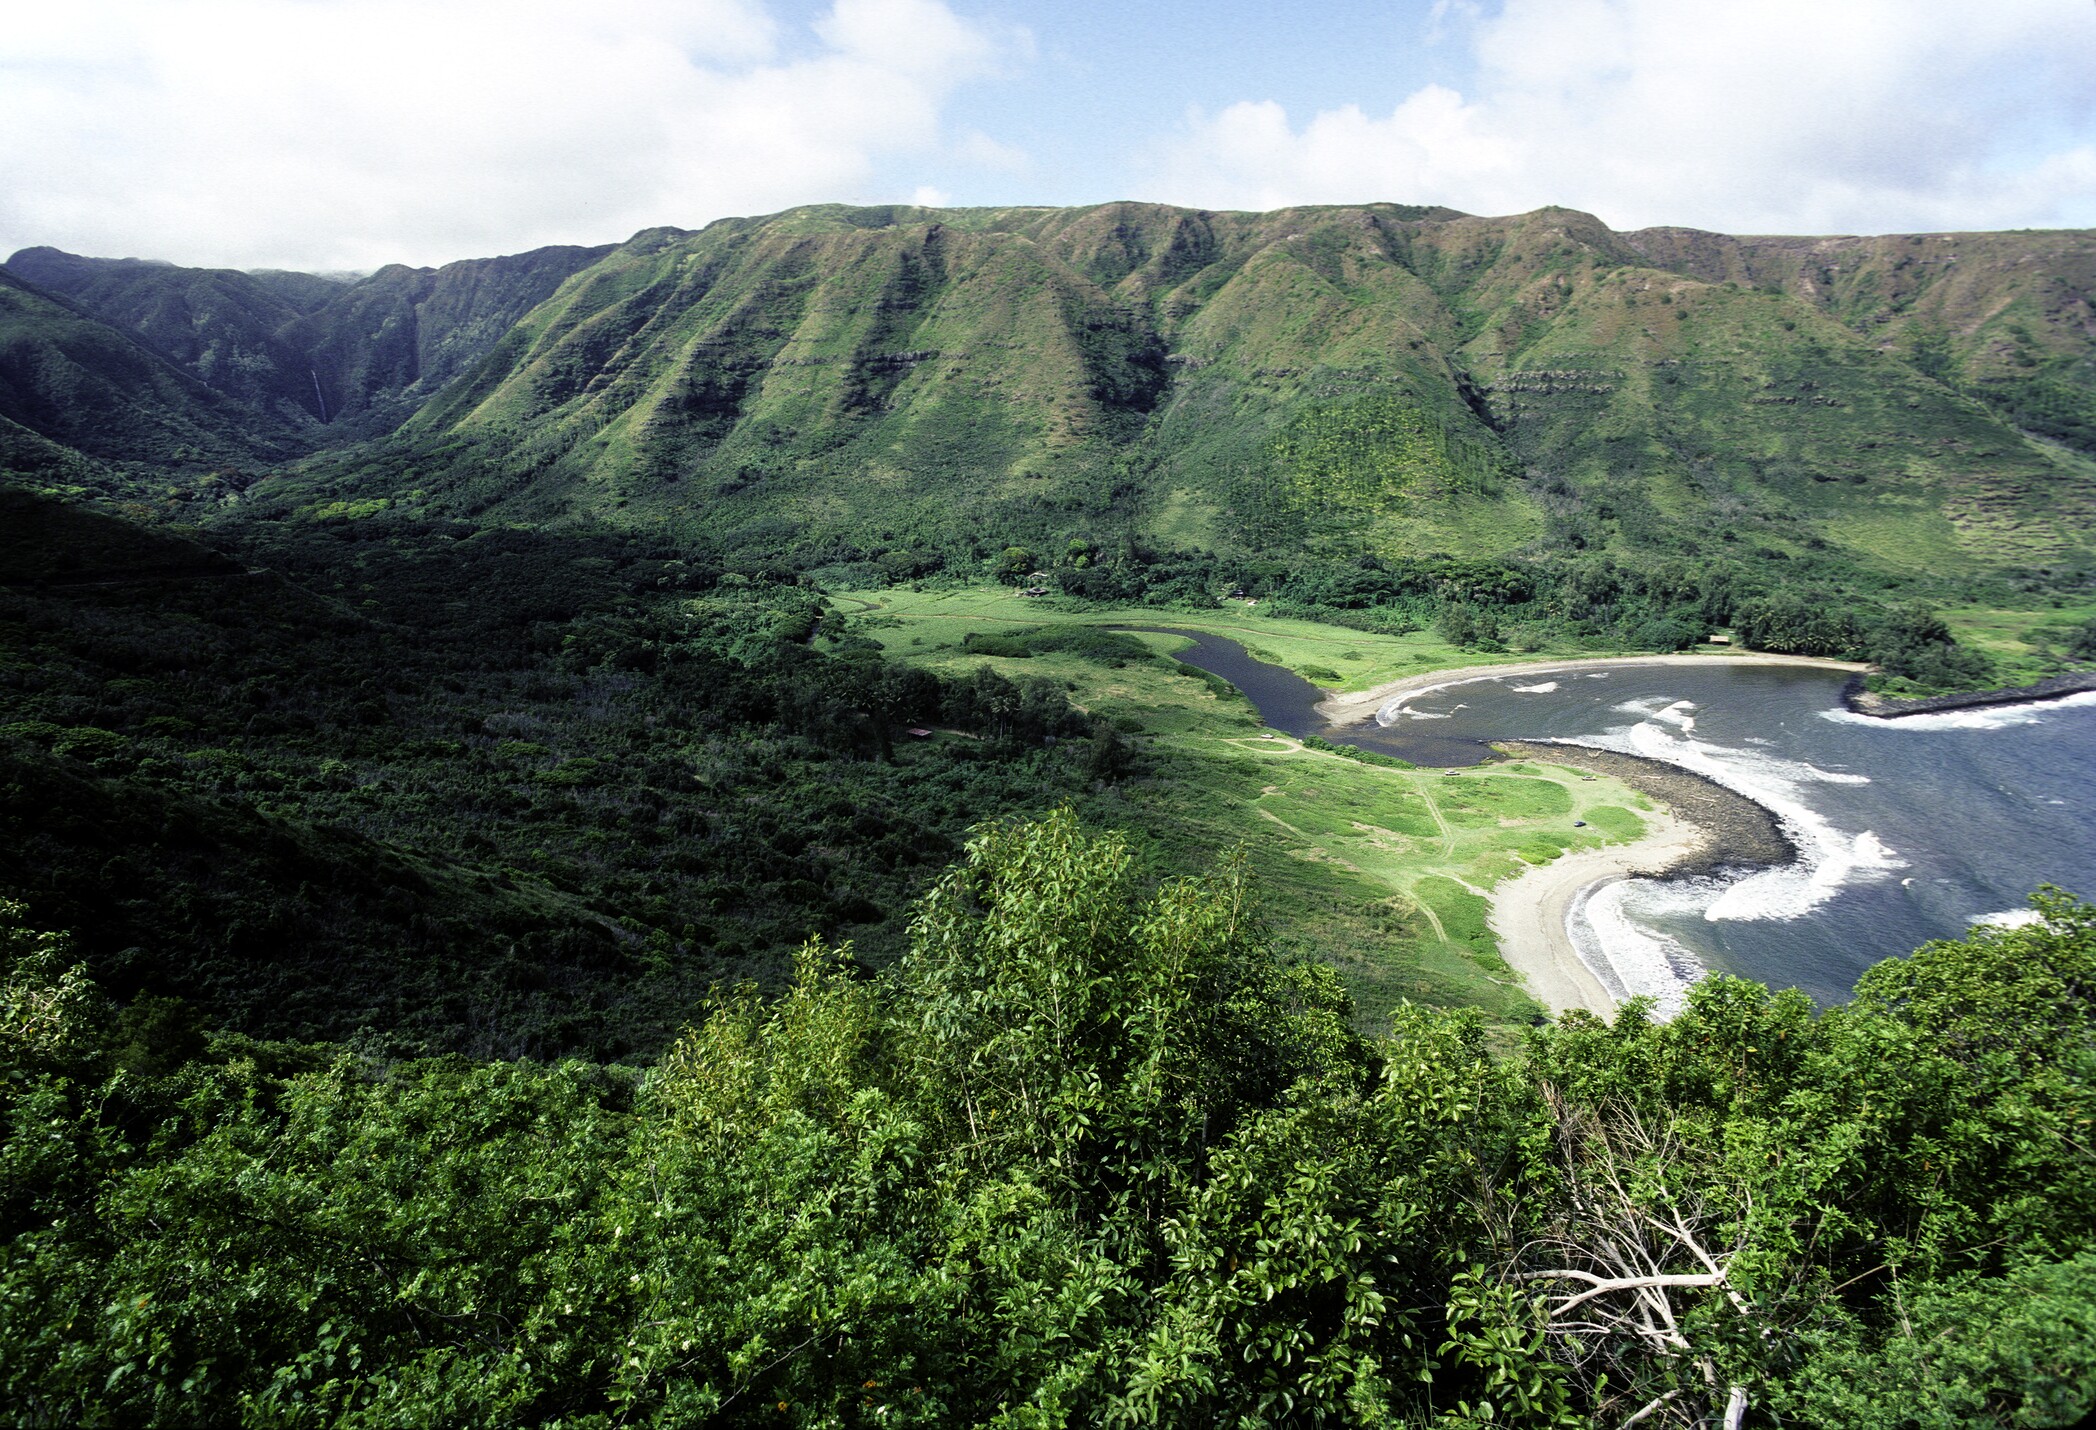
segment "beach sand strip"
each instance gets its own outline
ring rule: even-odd
[[[1521,975],[1532,995],[1555,1015],[1576,1007],[1609,1018],[1616,1001],[1580,956],[1568,930],[1568,917],[1583,891],[1625,877],[1680,877],[1729,868],[1782,864],[1796,857],[1794,848],[1770,812],[1748,798],[1699,776],[1655,760],[1583,747],[1507,741],[1494,748],[1512,758],[1581,769],[1615,778],[1649,796],[1663,808],[1641,813],[1647,832],[1635,842],[1573,852],[1492,886],[1487,919],[1507,963]]]
[[[1666,811],[1644,813],[1647,834],[1632,843],[1573,852],[1492,886],[1487,919],[1505,961],[1520,974],[1529,992],[1554,1015],[1581,1008],[1605,1019],[1613,1015],[1616,1001],[1579,955],[1567,931],[1568,916],[1583,891],[1620,878],[1664,874],[1681,862],[1698,858],[1707,841],[1706,831]]]

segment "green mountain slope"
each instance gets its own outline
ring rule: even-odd
[[[1360,467],[1405,467],[1404,441],[1425,440],[1430,471],[1382,473],[1359,493],[1392,518],[1382,544],[1509,546],[1541,529],[1525,496],[1442,462],[1445,448],[1491,442],[1437,353],[1390,349],[1385,310],[1435,300],[1386,259],[1364,282],[1333,281],[1285,245],[1296,215],[1196,215],[1149,205],[1072,211],[805,210],[769,219],[645,233],[584,274],[511,333],[475,374],[423,410],[405,434],[431,452],[458,438],[489,465],[479,494],[509,506],[602,510],[672,517],[703,510],[712,524],[835,539],[876,524],[885,539],[946,538],[971,529],[1048,537],[1103,526],[1205,541],[1255,540],[1226,515],[1234,482],[1286,470],[1281,506],[1321,511]],[[1366,399],[1391,407],[1404,443],[1355,437],[1352,464],[1286,457],[1291,416]],[[1426,212],[1382,207],[1362,214],[1380,226]]]
[[[18,461],[34,471],[95,459],[189,469],[210,465],[267,462],[289,455],[296,445],[287,426],[214,390],[138,341],[0,270],[0,419],[11,425],[0,432],[0,450],[13,470]]]
[[[321,418],[333,427],[333,440],[386,432],[479,359],[520,320],[552,294],[566,278],[610,252],[605,247],[551,247],[511,256],[455,262],[436,269],[389,266],[348,287],[326,305],[304,316],[286,332],[286,339],[305,355],[325,406]]]
[[[1652,229],[1625,236],[1626,240],[1657,263],[1709,281],[1733,280],[1804,299],[1931,377],[1967,388],[2025,428],[2088,453],[2096,450],[2096,266],[2096,237],[2085,231],[1933,234],[1833,238],[1731,237],[1681,229]]]
[[[1556,208],[1499,220],[1383,204],[1231,215],[1118,203],[1078,210],[817,209],[641,235],[586,271],[512,330],[471,375],[427,405],[401,434],[419,487],[437,459],[466,475],[451,491],[468,506],[524,514],[588,511],[630,521],[691,519],[764,545],[868,549],[979,532],[996,541],[1130,534],[1220,548],[1493,555],[1534,547],[1691,548],[1718,528],[1775,553],[1833,549],[1872,566],[1959,569],[2019,562],[2074,562],[2087,554],[2096,470],[2076,451],[2023,434],[1991,391],[1984,340],[1954,373],[1914,344],[1859,331],[1862,298],[1831,304],[1681,242],[1615,234],[1590,216]],[[2089,235],[1997,236],[2036,255],[1958,299],[1969,307],[2050,265],[2044,284],[2075,286]],[[2044,330],[2048,364],[2089,361],[2063,320]],[[1764,241],[1713,239],[1722,257]]]
[[[48,350],[80,350],[89,314],[127,331],[237,405],[159,384],[149,402],[90,401],[65,363],[15,361],[5,417],[64,448],[133,461],[232,449],[168,435],[177,428],[240,429],[248,453],[339,448],[264,491],[289,508],[362,509],[373,501],[527,522],[582,516],[703,535],[707,543],[805,567],[914,551],[1127,544],[1336,559],[1600,552],[1630,559],[1699,555],[1724,542],[1763,560],[1819,559],[1889,573],[2081,566],[2096,531],[2096,235],[2080,232],[1836,239],[1740,238],[1669,228],[1617,234],[1589,215],[1555,208],[1500,219],[1386,204],[1227,214],[1123,202],[1075,209],[814,208],[641,234],[614,249],[565,248],[337,282],[308,275],[222,273],[26,250],[10,262],[62,294],[33,317],[16,297],[18,348],[33,329]],[[104,331],[91,372],[138,371],[139,352]],[[20,464],[50,468],[61,456],[9,438]]]
[[[576,271],[610,251],[605,248],[549,247],[514,256],[459,261],[435,270],[393,265],[354,282],[298,273],[198,269],[142,260],[85,258],[50,248],[26,248],[8,259],[7,271],[140,340],[217,391],[297,428],[307,449],[351,441],[387,431],[486,352],[500,336]]]
[[[50,248],[29,248],[15,254],[6,262],[8,272],[127,332],[217,390],[296,424],[312,420],[318,409],[304,356],[279,334],[318,304],[311,289],[302,293],[237,271],[187,268],[136,259],[107,260],[81,257]]]

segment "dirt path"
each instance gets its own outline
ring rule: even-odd
[[[1455,839],[1453,831],[1443,814],[1438,803],[1422,784],[1417,790],[1429,809],[1442,836],[1442,854],[1444,859],[1453,860],[1455,853]]]
[[[1436,938],[1446,945],[1451,942],[1443,925],[1431,905],[1415,893],[1411,897],[1414,904],[1433,927]]]

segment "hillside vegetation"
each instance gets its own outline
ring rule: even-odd
[[[980,528],[1021,540],[1130,532],[1182,545],[1402,555],[1701,545],[1705,527],[1789,553],[1830,548],[1878,570],[2084,560],[2091,475],[2086,453],[2024,436],[1989,355],[2017,312],[2060,402],[2091,402],[2083,234],[2047,238],[2047,268],[1967,255],[2000,302],[1969,339],[1939,338],[1970,316],[1946,294],[1902,292],[1905,328],[1854,302],[1827,306],[1809,284],[1699,277],[1667,267],[1587,216],[1555,209],[1498,221],[1386,205],[1246,215],[1116,204],[1095,209],[940,212],[820,210],[641,235],[585,272],[510,334],[477,373],[419,413],[402,437],[420,455],[457,454],[485,468],[459,496],[506,511],[590,510],[628,521],[704,519],[771,545],[906,546]]]
[[[102,463],[132,473],[149,488],[160,466],[176,479],[208,465],[267,462],[290,456],[295,449],[282,425],[211,389],[143,344],[0,270],[0,459],[14,476],[49,479],[89,473]]]
[[[2096,1402],[2096,1195],[2084,1133],[2096,1111],[2096,913],[2053,893],[2029,928],[1983,931],[1873,968],[1850,1006],[1817,1014],[1804,996],[1713,977],[1671,1024],[1572,1015],[1504,1058],[1488,1053],[1474,1016],[1405,1008],[1387,1040],[1360,1041],[1330,971],[1275,957],[1241,869],[1147,889],[1126,842],[1085,832],[1068,813],[984,832],[919,905],[903,959],[872,981],[811,942],[784,997],[722,996],[654,1068],[421,1061],[212,1033],[149,1001],[115,1015],[60,941],[13,924],[0,1000],[0,1107],[15,1130],[0,1161],[0,1381],[18,1418],[37,1424],[980,1425],[1706,1425],[1732,1407],[1755,1426],[2070,1426]]]
[[[434,270],[392,265],[357,280],[295,273],[194,269],[135,259],[92,259],[44,247],[21,250],[7,261],[7,273],[136,339],[214,391],[244,405],[263,428],[278,428],[302,451],[385,433],[484,354],[498,338],[575,271],[602,256],[609,248],[552,247],[510,257],[461,261]],[[135,448],[126,456],[183,458],[177,453]]]
[[[2096,389],[2090,330],[2096,239],[2077,233],[1748,240],[1667,228],[1621,235],[1570,209],[1490,219],[1387,203],[1246,215],[1116,203],[1080,209],[816,209],[643,233],[612,249],[561,249],[337,282],[297,275],[214,272],[25,249],[8,271],[122,331],[307,448],[351,445],[408,420],[392,439],[327,458],[284,491],[427,502],[451,514],[572,518],[709,533],[808,565],[921,550],[1135,538],[1180,548],[1395,558],[1550,551],[1678,552],[1725,544],[1791,558],[1821,552],[1875,573],[2084,566],[2089,555]],[[211,463],[220,453],[139,433],[131,455]],[[67,446],[69,429],[14,419]]]

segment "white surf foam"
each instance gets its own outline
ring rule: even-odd
[[[1508,688],[1515,693],[1536,694],[1554,692],[1560,688],[1560,684],[1557,680],[1528,685],[1512,685]]]
[[[1713,890],[1702,907],[1705,920],[1786,920],[1803,916],[1831,899],[1842,887],[1907,866],[1873,831],[1844,831],[1811,805],[1807,791],[1814,784],[1866,784],[1867,776],[1824,769],[1751,749],[1726,747],[1695,738],[1685,702],[1673,702],[1629,729],[1578,742],[1642,756],[1689,770],[1756,801],[1773,814],[1798,851],[1795,863],[1757,872]]]
[[[1616,708],[1647,716],[1637,724],[1593,738],[1564,741],[1641,756],[1691,771],[1757,802],[1774,815],[1798,852],[1794,863],[1737,878],[1625,879],[1597,886],[1577,900],[1567,919],[1567,930],[1581,958],[1616,996],[1651,995],[1659,1017],[1675,1015],[1705,968],[1690,949],[1655,925],[1657,919],[1699,916],[1709,922],[1794,919],[1811,912],[1852,882],[1885,877],[1907,864],[1872,831],[1846,832],[1812,806],[1807,793],[1814,784],[1869,784],[1867,777],[1773,756],[1757,749],[1728,747],[1695,738],[1692,702],[1649,701]]]
[[[1884,718],[1862,715],[1841,707],[1820,712],[1822,718],[1838,723],[1860,725],[1880,730],[1918,732],[1957,730],[1988,730],[2028,725],[2044,721],[2060,711],[2096,707],[2096,692],[2084,692],[2037,703],[1974,708]]]
[[[1374,717],[1378,725],[1387,727],[1400,719],[1425,719],[1446,718],[1443,714],[1420,711],[1410,708],[1413,702],[1464,685],[1499,679],[1497,676],[1482,675],[1454,679],[1399,695],[1378,708]],[[1467,708],[1458,704],[1454,709]]]
[[[2018,928],[2041,922],[2043,916],[2034,909],[2023,908],[1982,914],[1968,920],[1969,925],[2007,928]]]
[[[1667,882],[1624,878],[1587,889],[1567,913],[1567,930],[1577,954],[1616,999],[1638,996],[1653,997],[1657,1016],[1669,1018],[1680,1012],[1690,989],[1707,971],[1693,953],[1679,941],[1651,927],[1653,918],[1693,907],[1708,894],[1709,880]]]

